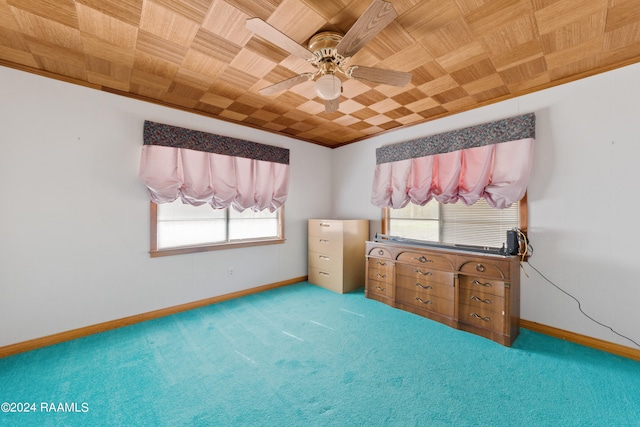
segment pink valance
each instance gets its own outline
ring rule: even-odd
[[[378,207],[402,208],[409,203],[423,205],[433,199],[443,204],[461,202],[469,206],[483,197],[491,207],[505,208],[520,200],[526,192],[533,159],[535,117],[531,114],[400,144],[379,149],[372,189],[371,203]],[[462,147],[468,147],[452,151],[450,147]],[[421,156],[417,155],[420,151],[431,154]]]
[[[379,164],[375,168],[371,202],[378,207],[402,208],[410,202],[423,206],[433,198],[442,203],[455,203],[460,201],[468,205],[475,203],[479,198],[484,198],[490,206],[497,208],[506,208],[523,197],[526,191],[532,163],[534,139],[514,141],[429,156]]]
[[[245,141],[229,145],[230,138],[153,123],[145,122],[145,143],[143,147],[139,175],[141,181],[147,186],[153,203],[165,203],[175,201],[179,196],[183,203],[194,205],[209,204],[215,209],[232,207],[238,211],[249,209],[260,211],[267,209],[272,212],[284,204],[288,195],[289,175],[288,152],[282,153],[279,148]],[[219,144],[228,152],[231,146],[237,155],[220,154]],[[175,145],[195,146],[197,142],[198,148],[206,146],[208,151],[180,147]],[[278,155],[286,154],[286,163],[279,161]],[[237,152],[243,144],[245,149],[243,153]],[[266,153],[258,153],[264,149]]]

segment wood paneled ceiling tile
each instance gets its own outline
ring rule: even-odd
[[[422,85],[418,86],[421,91],[430,96],[458,87],[459,85],[453,78],[452,76],[448,74],[428,82]]]
[[[607,58],[607,64],[622,61],[632,60],[638,56],[640,49],[640,22],[633,24],[605,33],[604,51]]]
[[[541,36],[542,45],[545,53],[550,54],[567,50],[594,40],[598,40],[602,41],[603,37],[606,18],[606,11],[603,10],[568,24],[554,31],[546,33]]]
[[[247,29],[245,24],[249,16],[226,2],[221,0],[216,0],[210,9],[202,24],[202,28],[212,33],[219,35],[224,39],[239,46],[244,46],[253,35],[253,33]]]
[[[392,22],[373,39],[367,44],[367,48],[380,60],[384,60],[403,50],[408,47],[413,46],[415,41],[400,25],[395,22]]]
[[[338,14],[348,5],[349,1],[347,0],[325,0],[321,2],[310,0],[302,0],[303,3],[308,7],[312,9],[328,21]]]
[[[162,39],[169,41],[175,44],[186,48],[190,46],[199,28],[199,24],[151,0],[145,0],[144,3],[140,25],[140,29],[157,36]]]
[[[214,92],[207,92],[201,96],[200,101],[201,102],[224,109],[225,109],[234,102],[233,99],[228,98],[220,95]]]
[[[500,55],[505,55],[523,45],[528,45],[538,41],[538,34],[535,20],[532,14],[525,14],[511,21],[507,24],[493,31],[488,31],[479,36],[478,38],[489,54],[493,56]]]
[[[460,85],[467,84],[496,74],[497,72],[490,60],[485,59],[450,73],[451,77]]]
[[[326,20],[320,15],[312,9],[308,8],[304,3],[299,0],[283,0],[276,10],[267,20],[268,23],[300,44],[305,45],[306,41],[324,25],[326,24]]]
[[[76,6],[80,5],[84,5],[95,10],[99,11],[116,19],[137,27],[139,25],[142,12],[142,7],[143,1],[135,0],[111,0],[107,1],[101,0],[75,0]]]
[[[195,22],[200,23],[205,18],[213,0],[152,0],[155,2]]]
[[[249,50],[241,50],[239,54],[230,62],[229,66],[237,69],[252,76],[259,78],[262,78],[268,74],[275,66],[273,62]]]
[[[452,51],[461,48],[473,42],[474,37],[464,20],[461,18],[455,20],[448,24],[434,31],[417,40],[433,58],[438,58],[446,55]]]
[[[492,63],[498,72],[530,61],[535,59],[542,58],[544,54],[541,43],[537,40],[533,40],[531,41],[520,45],[510,50],[502,52],[501,54],[492,55],[490,58]]]
[[[577,3],[573,0],[560,0],[548,6],[538,10],[534,13],[536,20],[539,34],[543,35],[550,32],[558,30],[574,22],[579,21],[591,15],[597,14],[607,10],[608,0],[600,0],[582,1]]]
[[[538,58],[516,66],[498,72],[507,85],[512,85],[520,83],[527,80],[536,78],[539,75],[547,72],[546,62],[545,62],[544,58]]]
[[[475,41],[471,43],[454,50],[442,56],[434,59],[446,72],[453,72],[488,58],[487,53],[479,42]]]
[[[614,0],[608,9],[605,32],[610,32],[623,27],[637,23],[640,19],[640,0]]]
[[[138,36],[136,46],[136,51],[152,56],[153,56],[165,61],[180,65],[188,51],[187,48],[171,42],[156,35],[140,30]]]
[[[36,39],[42,40],[47,42],[70,50],[74,50],[80,52],[82,51],[82,45],[80,33],[77,27],[77,19],[75,19],[75,9],[74,16],[75,25],[72,27],[58,22],[20,9],[12,8],[14,17],[19,27],[21,32]]]
[[[433,59],[431,55],[419,44],[410,45],[391,56],[385,59],[380,63],[380,67],[399,71],[410,72]]]
[[[534,11],[530,0],[493,0],[484,3],[483,5],[466,14],[465,19],[474,35],[481,37],[486,34],[497,30],[505,26],[511,25],[513,21],[525,16],[533,13]]]
[[[341,100],[340,105],[341,106],[340,111],[346,115],[349,115],[357,111],[361,110],[366,107],[353,99],[344,99],[346,100]],[[323,110],[324,112],[324,107]]]
[[[548,54],[545,57],[547,69],[551,70],[584,60],[586,58],[590,58],[595,57],[601,54],[604,40],[604,37],[599,37],[587,41],[581,44],[573,46],[560,51]]]
[[[63,25],[72,28],[77,28],[78,25],[74,0],[7,0],[6,3],[12,7],[14,16],[18,14],[18,9],[29,13]]]
[[[84,56],[75,58],[75,53],[66,51],[62,48],[54,47],[46,52],[40,52],[41,56],[37,52],[43,46],[39,44],[38,49],[31,45],[32,50],[40,68],[48,72],[69,78],[88,82],[87,70],[84,64]],[[57,52],[61,55],[56,55]]]
[[[214,33],[208,31],[204,29],[200,29],[196,34],[191,45],[192,49],[209,56],[214,59],[227,63],[231,62],[242,49],[242,47],[233,43]]]
[[[113,44],[89,34],[82,33],[82,40],[85,56],[93,56],[116,64],[125,65],[130,67],[134,64],[135,51],[132,49],[123,47],[117,44]]]
[[[108,43],[119,47],[121,52],[134,49],[138,31],[137,27],[92,8],[79,4],[77,6],[79,28],[83,35],[85,34],[93,36]]]
[[[461,12],[455,3],[451,0],[427,0],[418,2],[415,6],[409,9],[397,18],[397,22],[404,27],[407,32],[417,41],[451,22],[461,18]]]
[[[459,100],[468,96],[468,94],[460,87],[456,87],[456,88],[433,95],[432,98],[441,104],[445,104],[453,102]]]
[[[505,83],[501,77],[498,73],[493,73],[485,77],[477,79],[465,84],[462,84],[462,88],[470,95],[475,95],[480,93],[489,91],[500,88],[506,88]],[[506,95],[503,92],[501,96]]]
[[[210,88],[211,80],[209,76],[198,73],[183,67],[180,67],[177,72],[174,78],[174,82],[194,88],[200,91],[205,92]],[[195,99],[199,100],[201,98],[199,96]]]
[[[57,69],[67,69],[76,69],[80,71],[85,68],[85,56],[83,52],[75,49],[71,49],[40,39],[26,37],[25,39],[30,51],[40,64],[45,59],[49,60],[49,64],[57,63],[60,65],[55,67]],[[73,76],[66,74],[60,74],[64,76],[75,77],[84,73],[73,72]],[[53,69],[44,67],[48,71],[56,72]]]
[[[223,0],[224,3],[227,3],[232,6],[241,11],[250,17],[257,17],[267,21],[270,16],[282,2],[282,0]],[[218,4],[221,0],[217,0]]]
[[[156,76],[164,80],[171,81],[175,76],[180,66],[174,62],[163,59],[138,49],[134,61],[134,65],[133,76],[139,71],[145,73],[139,77],[144,78],[149,78],[151,83],[155,85],[158,83],[158,79],[152,76]]]
[[[203,76],[207,76],[208,84],[210,85],[213,78],[217,77],[221,72],[225,70],[228,65],[227,63],[218,60],[212,57],[194,50],[190,50],[186,55],[181,66],[181,68],[198,74]]]

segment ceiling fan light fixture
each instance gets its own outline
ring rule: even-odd
[[[325,74],[320,77],[316,82],[314,86],[314,90],[318,97],[324,100],[333,100],[339,97],[341,93],[342,87],[341,80],[333,74]]]

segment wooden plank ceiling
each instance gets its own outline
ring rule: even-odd
[[[251,33],[244,24],[248,18],[259,17],[305,47],[309,38],[322,29],[345,33],[369,5],[370,0],[0,0],[0,65],[170,106],[332,147],[340,146],[397,128],[409,126],[640,61],[640,0],[390,0],[399,16],[349,60],[349,64],[412,72],[412,82],[402,88],[344,79],[339,111],[325,114],[323,101],[315,96],[312,82],[302,83],[287,91],[264,97],[257,90],[315,68],[303,60]]]

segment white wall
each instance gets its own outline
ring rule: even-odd
[[[561,86],[439,120],[403,129],[333,150],[335,207],[334,212],[337,217],[362,217],[377,221],[378,232],[380,212],[369,203],[376,147],[532,112],[536,113],[536,142],[534,166],[528,191],[529,209],[529,238],[536,251],[530,261],[544,275],[580,301],[585,313],[640,343],[640,312],[637,308],[640,297],[637,216],[639,210],[640,156],[640,63]],[[528,277],[522,273],[521,316],[525,319],[632,347],[632,343],[589,320],[579,312],[577,303],[556,289],[525,264]]]
[[[331,149],[199,116],[5,68],[0,66],[0,177],[3,193],[0,209],[0,346],[19,342],[68,330],[306,275],[307,218],[331,216],[330,185],[316,185],[331,182]],[[291,174],[290,192],[286,205],[286,244],[150,259],[149,254],[149,199],[145,188],[137,179],[144,119],[290,148]],[[228,267],[234,267],[234,276],[228,276]]]

